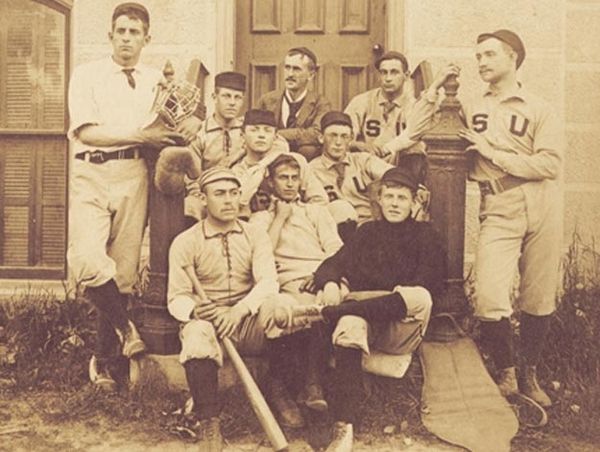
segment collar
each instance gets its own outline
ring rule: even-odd
[[[213,113],[206,121],[206,131],[210,132],[218,130],[231,130],[241,128],[243,121],[243,117],[234,118],[228,126],[222,121]]]
[[[500,97],[488,86],[484,93],[484,97],[497,97],[500,102],[505,102],[512,99],[520,100],[526,103],[530,96],[530,94],[527,89],[522,86],[521,82],[516,82],[518,83],[518,87]]]
[[[243,231],[241,224],[237,219],[232,227],[229,231],[224,231],[218,230],[206,220],[203,220],[202,225],[202,230],[205,238],[207,239],[227,235],[231,233],[242,233]]]
[[[321,156],[322,161],[325,168],[329,170],[339,163],[343,163],[344,165],[349,166],[350,164],[349,152],[347,152],[343,160],[339,161],[335,161],[333,160],[323,153]]]
[[[109,58],[108,56],[109,67],[112,73],[121,73],[125,68],[117,63],[114,60],[111,55]],[[135,66],[130,69],[133,69],[133,73],[139,73],[143,72],[142,67],[142,65],[138,62]]]
[[[392,101],[395,105],[401,108],[406,104],[408,97],[407,90],[402,89],[404,90],[395,98]],[[382,89],[378,88],[376,95],[377,105],[385,105],[388,101],[384,94]]]
[[[306,96],[308,92],[308,91],[307,87],[303,92],[298,98],[293,101],[291,101],[291,96],[287,88],[284,92],[284,98],[288,104],[297,103],[301,102]]]

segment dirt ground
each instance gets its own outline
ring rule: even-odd
[[[175,434],[174,423],[169,421],[168,413],[152,414],[144,411],[152,408],[133,408],[126,399],[116,399],[107,404],[90,393],[86,394],[70,395],[48,391],[37,391],[25,393],[0,393],[0,451],[89,451],[93,452],[108,451],[144,452],[165,451],[172,452],[198,450],[198,446],[193,439]],[[439,441],[410,420],[401,426],[371,426],[358,432],[358,440],[355,444],[355,451],[455,451],[464,450]],[[239,424],[246,424],[241,419],[252,415],[248,408],[237,412],[226,407],[222,425],[227,442],[226,451],[266,451],[271,450],[258,425],[249,424],[240,429]],[[585,442],[563,435],[555,435],[541,431],[520,432],[513,442],[513,451],[572,451],[583,452],[600,450],[600,445]],[[300,432],[286,432],[290,442],[289,451],[306,451],[321,450],[327,445],[326,428],[317,427]],[[239,394],[232,394],[229,404],[233,403]],[[77,404],[71,401],[77,396]],[[98,403],[104,404],[100,410]]]

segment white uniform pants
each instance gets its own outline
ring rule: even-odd
[[[537,182],[529,182],[518,187],[496,195],[487,195],[482,199],[480,218],[480,231],[476,263],[475,316],[488,320],[499,320],[503,317],[510,317],[513,311],[511,303],[512,295],[517,269],[520,273],[520,282],[518,300],[521,310],[532,315],[542,316],[551,314],[555,309],[562,236],[561,197],[557,181],[546,180]]]
[[[101,164],[96,164],[74,159],[71,166],[68,244],[67,258],[72,275],[76,282],[92,287],[101,285],[114,278],[121,293],[130,293],[136,281],[143,232],[147,219],[148,175],[145,160],[139,159],[111,160]]]

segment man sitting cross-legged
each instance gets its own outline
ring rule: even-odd
[[[417,184],[412,173],[405,169],[396,167],[387,171],[382,178],[377,200],[383,219],[363,224],[348,242],[333,256],[321,263],[314,276],[315,287],[319,289],[332,282],[343,284],[347,281],[350,292],[339,305],[303,307],[296,307],[291,312],[294,324],[322,320],[335,329],[332,336],[336,366],[331,404],[335,421],[334,439],[327,451],[346,451],[352,448],[353,428],[358,419],[358,407],[361,400],[362,355],[369,353],[371,349],[394,355],[411,353],[418,347],[427,328],[433,300],[442,289],[446,273],[445,252],[438,236],[429,223],[417,222],[409,216],[414,202]]]
[[[270,209],[254,213],[249,223],[261,226],[263,230],[267,230],[273,244],[276,264],[281,291],[290,294],[297,304],[314,304],[316,296],[303,290],[303,285],[323,261],[337,252],[342,245],[335,223],[326,206],[303,203],[300,199],[300,165],[291,154],[281,154],[269,165],[267,183],[272,192]],[[288,339],[290,349],[282,359],[288,363],[279,363],[284,370],[291,369],[298,354],[303,355],[305,386],[300,398],[309,408],[320,410],[328,408],[321,387],[320,372],[327,360],[328,343],[317,328],[292,333]],[[318,296],[326,303],[329,298],[329,289]],[[330,284],[335,288],[334,295],[337,295],[337,286]]]
[[[180,334],[182,346],[180,360],[184,367],[194,406],[204,438],[201,450],[222,450],[222,442],[219,423],[218,368],[224,361],[217,337],[230,337],[241,354],[258,355],[267,347],[271,369],[278,365],[272,358],[279,339],[265,340],[272,310],[286,296],[279,293],[272,247],[266,231],[238,220],[241,182],[230,169],[214,168],[203,173],[200,179],[201,199],[207,211],[207,217],[176,237],[171,246],[169,256],[168,309],[172,316],[183,323]],[[271,381],[271,402],[283,418],[291,417],[291,423],[297,422],[298,414],[294,412],[288,413],[284,408],[294,405],[287,394]],[[209,300],[204,300],[196,293],[189,272],[191,268]]]

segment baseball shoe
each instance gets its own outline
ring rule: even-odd
[[[212,418],[200,420],[194,429],[200,439],[198,450],[205,452],[221,452],[223,449],[223,440],[220,425],[220,420],[217,416]]]
[[[315,411],[323,412],[328,409],[328,404],[324,397],[322,386],[318,384],[310,384],[305,386],[298,396],[298,402]]]
[[[511,395],[518,393],[519,391],[518,387],[515,367],[508,367],[510,368],[501,369],[498,373],[496,383],[499,389],[502,396],[506,398]]]
[[[131,358],[145,351],[146,347],[139,334],[135,326],[132,321],[128,321],[128,325],[125,331],[117,330],[118,335],[122,345],[122,353],[126,358]]]
[[[109,371],[107,366],[98,365],[96,357],[92,356],[89,363],[89,367],[88,371],[90,380],[95,387],[100,390],[106,392],[116,392],[117,388],[117,383],[111,375]]]
[[[282,381],[278,379],[272,378],[270,384],[270,402],[273,408],[278,414],[279,419],[282,426],[295,429],[304,427],[305,423],[304,419],[297,404],[292,400]]]
[[[522,393],[535,401],[540,405],[545,408],[552,406],[552,402],[550,398],[544,390],[539,385],[537,378],[536,366],[525,366],[522,373],[519,376],[519,388]]]
[[[353,448],[353,425],[348,423],[338,421],[334,423],[333,430],[333,437],[332,441],[326,450],[326,452],[351,452]]]

